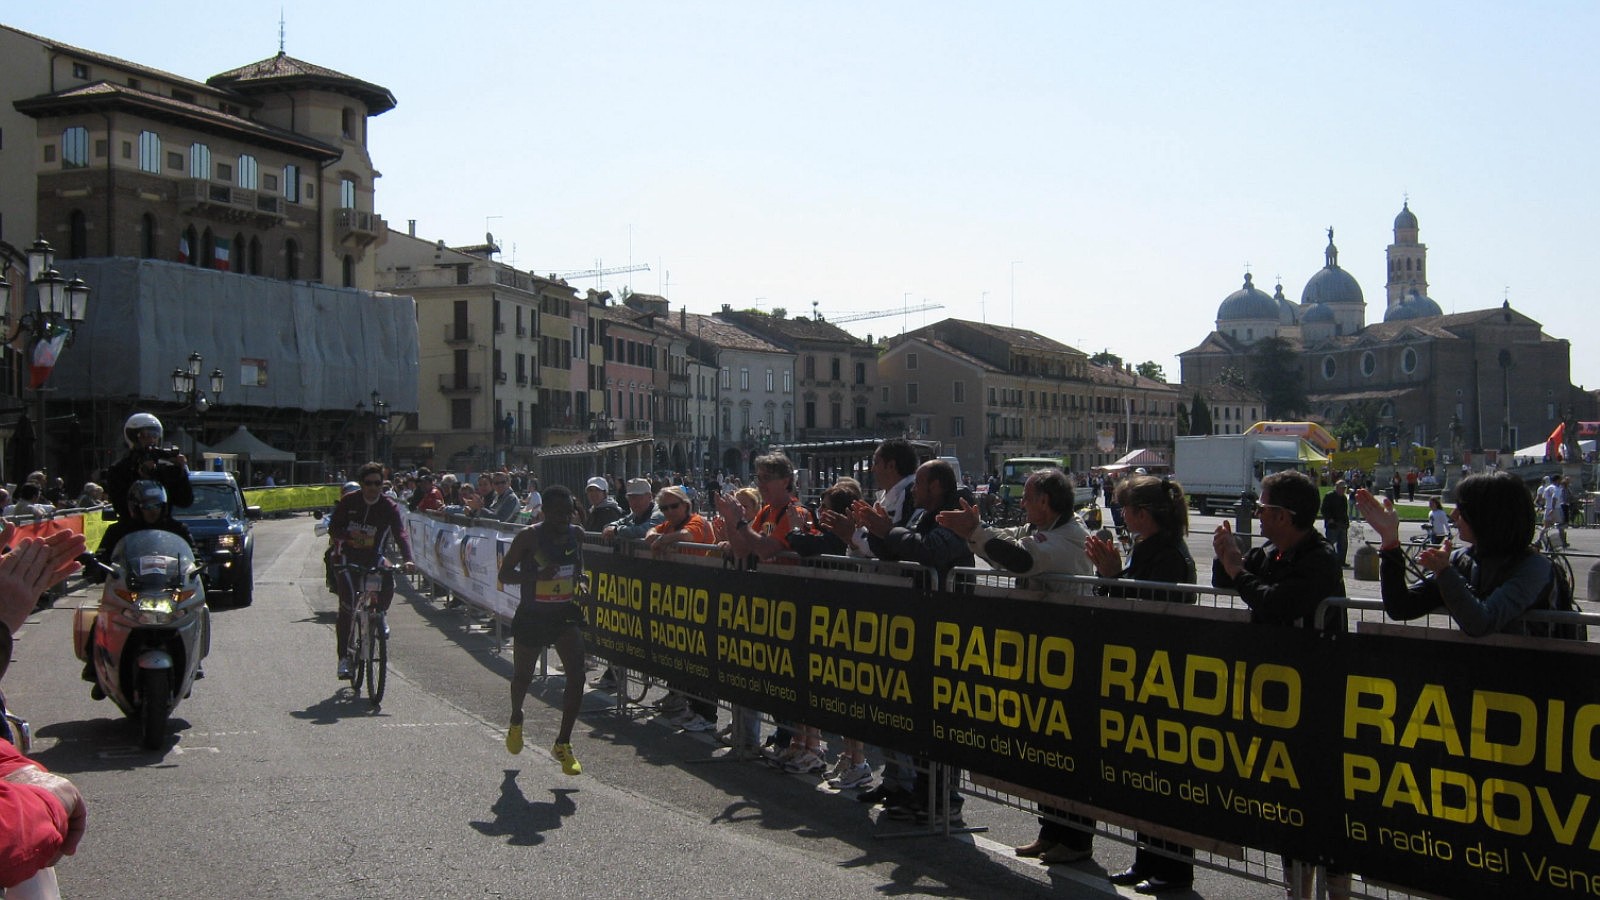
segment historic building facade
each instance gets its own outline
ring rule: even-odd
[[[914,436],[941,441],[945,455],[958,456],[966,473],[993,472],[1007,457],[1044,456],[1064,458],[1076,472],[1108,464],[1131,449],[1150,448],[1169,453],[1175,432],[1178,391],[1174,386],[1142,377],[1126,366],[1097,366],[1082,352],[1031,331],[950,319],[890,339],[878,361],[882,416]]]
[[[1426,246],[1419,241],[1419,222],[1407,203],[1394,221],[1394,241],[1388,248],[1383,321],[1367,324],[1365,297],[1358,282],[1339,266],[1331,228],[1323,267],[1309,279],[1298,304],[1284,297],[1281,284],[1272,296],[1255,287],[1250,276],[1219,305],[1215,330],[1180,357],[1184,398],[1214,395],[1219,385],[1233,385],[1247,368],[1252,348],[1265,337],[1283,337],[1300,353],[1311,419],[1331,427],[1353,414],[1374,423],[1370,441],[1384,437],[1450,451],[1510,450],[1543,440],[1564,418],[1594,419],[1594,396],[1570,382],[1570,342],[1547,334],[1540,323],[1505,302],[1496,307],[1446,315],[1428,294]]]

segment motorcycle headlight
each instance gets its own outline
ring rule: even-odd
[[[217,538],[217,545],[218,549],[230,550],[234,549],[238,546],[240,539],[239,535],[229,534],[223,534]]]
[[[156,595],[154,596],[141,596],[135,601],[131,612],[140,623],[146,625],[166,625],[174,618],[177,604],[175,598],[169,595]]]

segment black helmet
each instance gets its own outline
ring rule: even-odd
[[[138,480],[133,483],[130,489],[128,499],[130,513],[143,508],[158,508],[164,510],[168,502],[167,494],[163,486],[158,482],[151,480]]]

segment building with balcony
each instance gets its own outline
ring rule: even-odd
[[[448,469],[474,471],[500,465],[527,465],[540,447],[578,442],[587,431],[590,398],[587,380],[588,306],[566,282],[522,272],[495,260],[498,249],[492,242],[453,248],[418,238],[410,227],[405,234],[395,233],[378,251],[380,284],[385,290],[416,299],[421,389],[415,424],[395,446],[396,457]]]
[[[83,276],[96,297],[83,328],[52,376],[48,442],[63,458],[45,461],[73,481],[92,476],[103,455],[121,450],[120,423],[133,410],[148,410],[198,428],[202,439],[242,425],[297,457],[296,477],[309,478],[349,465],[378,445],[369,399],[377,393],[399,423],[415,408],[416,379],[375,373],[356,354],[381,348],[389,365],[411,366],[416,357],[409,301],[374,302],[374,252],[388,234],[374,207],[376,171],[367,148],[367,120],[396,106],[392,93],[380,86],[280,54],[200,81],[0,25],[0,251],[26,246],[42,235],[55,249],[57,269]],[[165,373],[193,353],[219,369],[228,388],[201,418],[175,401]],[[7,347],[0,363],[0,441],[6,440],[22,399],[20,354]],[[86,381],[81,377],[90,359],[126,355],[129,341],[140,341],[140,369],[131,377]],[[339,344],[299,337],[331,322],[362,336]],[[19,309],[26,280],[7,251],[0,254]],[[127,318],[130,309],[163,309],[162,325]],[[285,390],[290,371],[303,380],[300,390]],[[324,321],[294,319],[317,309]],[[132,279],[127,285],[95,281],[111,277]],[[266,309],[289,319],[263,320]]]
[[[945,455],[958,456],[966,473],[994,472],[1007,457],[1042,456],[1062,458],[1077,472],[1112,462],[1130,448],[1144,446],[1170,447],[1175,427],[1177,392],[1173,386],[1143,378],[1125,370],[1096,366],[1083,352],[1030,331],[950,319],[890,339],[877,365],[885,421],[913,437],[940,441]]]
[[[821,318],[789,317],[780,309],[767,314],[752,310],[736,311],[726,306],[715,315],[751,332],[790,352],[795,358],[794,386],[785,385],[784,393],[793,395],[795,414],[795,441],[808,443],[880,435],[877,350],[869,344]]]

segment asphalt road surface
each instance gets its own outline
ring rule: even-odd
[[[528,747],[517,757],[503,748],[510,656],[468,614],[412,592],[397,598],[391,616],[391,673],[386,700],[377,712],[334,679],[333,598],[322,586],[321,548],[307,516],[258,523],[254,606],[216,609],[207,675],[174,713],[174,739],[159,752],[138,750],[134,727],[107,701],[93,702],[71,649],[71,618],[84,589],[31,617],[19,636],[5,686],[11,705],[35,725],[35,759],[75,781],[90,802],[88,832],[78,854],[58,867],[63,896],[110,898],[710,897],[1104,897],[1118,893],[1103,878],[1131,860],[1130,846],[1101,837],[1093,861],[1051,868],[1013,857],[1009,848],[1034,838],[1033,816],[979,800],[967,801],[967,824],[989,826],[984,834],[886,839],[907,829],[860,804],[760,763],[717,759],[721,749],[706,736],[682,733],[645,714],[618,715],[608,694],[590,692],[573,741],[585,774],[567,778],[548,754],[562,678],[537,685],[526,706]],[[1283,889],[1228,874],[1200,871],[1193,897],[1281,898]]]

